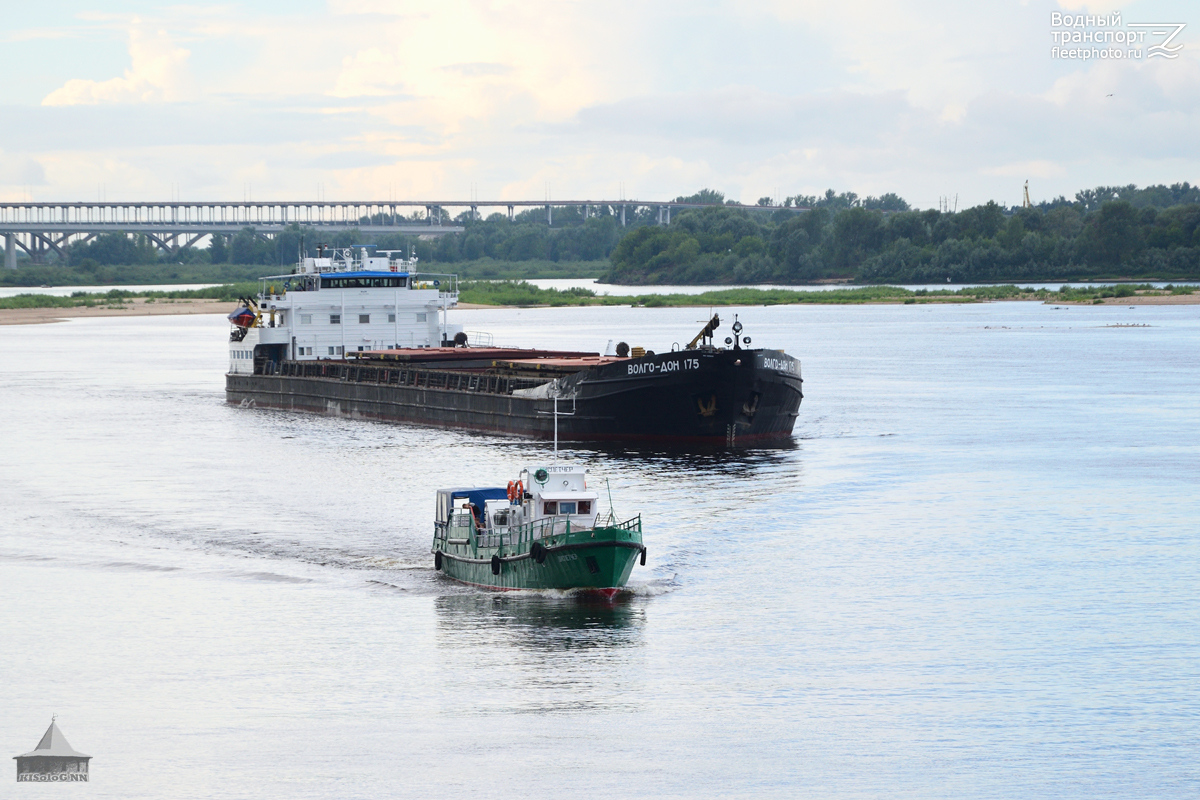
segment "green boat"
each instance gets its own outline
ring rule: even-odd
[[[618,523],[613,513],[599,514],[599,494],[586,487],[586,469],[576,466],[554,465],[528,468],[505,487],[442,489],[437,492],[437,514],[432,550],[436,570],[463,583],[498,590],[582,590],[611,598],[627,583],[637,559],[644,566],[647,551],[642,542],[641,516]]]

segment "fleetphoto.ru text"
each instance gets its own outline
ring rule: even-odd
[[[1123,23],[1120,11],[1109,15],[1081,14],[1076,15],[1051,12],[1051,34],[1054,45],[1051,50],[1051,57],[1057,59],[1145,60],[1156,57],[1176,59],[1184,46],[1178,38],[1187,23]]]

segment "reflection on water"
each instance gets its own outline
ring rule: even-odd
[[[492,715],[569,715],[636,711],[638,690],[644,683],[643,641],[646,627],[646,598],[628,597],[609,603],[567,594],[546,595],[522,592],[498,594],[458,594],[436,598],[436,644],[446,673],[455,676],[455,695],[448,700],[454,710],[464,713]]]
[[[533,593],[473,593],[439,596],[435,602],[440,640],[449,647],[469,646],[482,637],[521,649],[537,651],[573,651],[634,646],[640,644],[646,622],[646,599],[622,593],[610,602],[585,595]]]

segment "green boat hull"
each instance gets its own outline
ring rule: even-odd
[[[434,540],[435,566],[448,577],[472,585],[499,590],[596,590],[610,594],[625,586],[637,561],[645,564],[645,548],[642,542],[640,516],[628,522],[606,527],[572,529],[568,524],[565,530],[546,538],[532,538],[528,530],[502,536],[479,535],[473,528],[466,539],[447,536],[445,528],[439,527]]]

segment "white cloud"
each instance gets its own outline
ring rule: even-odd
[[[542,197],[549,182],[554,197],[640,195],[662,199],[707,185],[743,199],[837,188],[871,195],[893,190],[924,206],[959,191],[966,202],[1015,198],[1024,178],[1036,179],[1038,189],[1069,194],[1091,184],[1196,179],[1200,161],[1191,144],[1200,135],[1200,52],[1189,43],[1181,59],[1152,63],[1067,63],[1050,59],[1049,15],[1057,0],[953,2],[946,0],[847,1],[783,0],[734,4],[729,0],[536,4],[491,0],[453,0],[420,6],[391,0],[331,0],[327,6],[269,13],[256,6],[161,6],[138,20],[91,14],[61,28],[95,49],[95,64],[110,58],[115,36],[129,49],[129,66],[122,76],[86,74],[86,59],[39,107],[9,106],[0,142],[6,153],[43,164],[50,189],[64,197],[93,196],[98,180],[156,197],[166,185],[202,186],[212,196],[241,197],[244,184],[253,180],[256,196],[305,197],[321,182],[328,198],[430,194]],[[70,41],[44,39],[50,57]]]
[[[188,77],[186,63],[190,54],[188,50],[176,46],[165,30],[147,31],[140,20],[134,19],[129,29],[129,52],[131,64],[123,76],[106,80],[72,79],[42,99],[42,104],[48,106],[63,106],[114,103],[141,103],[179,100],[184,96]]]

